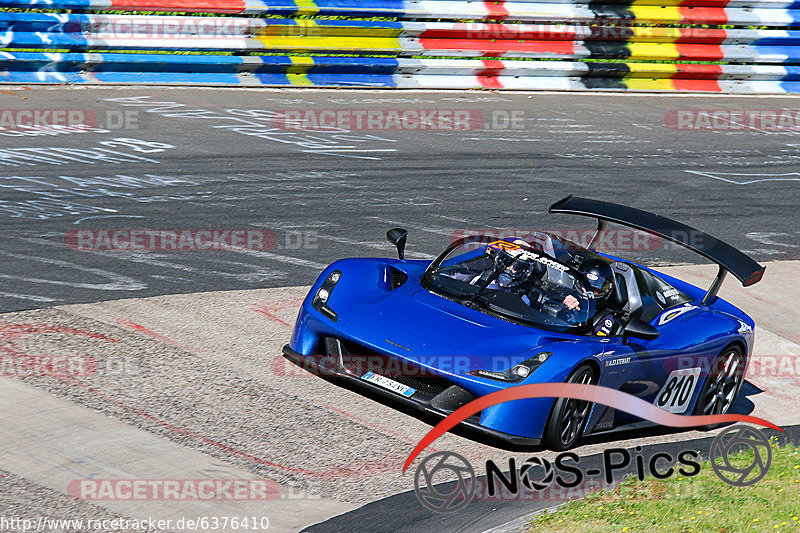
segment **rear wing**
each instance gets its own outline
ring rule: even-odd
[[[705,305],[713,302],[728,271],[746,287],[754,284],[761,280],[765,269],[750,257],[726,243],[698,230],[674,220],[641,210],[608,202],[576,197],[571,195],[552,204],[548,212],[590,216],[598,219],[598,229],[589,247],[601,232],[611,222],[642,230],[685,247],[705,257],[719,265],[719,273],[701,302]]]

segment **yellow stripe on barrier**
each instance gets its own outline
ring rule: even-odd
[[[272,25],[259,31],[256,35],[256,39],[263,44],[266,49],[300,51],[325,50],[340,51],[361,51],[365,50],[386,51],[402,51],[399,38],[402,28],[366,28],[324,25],[312,20],[297,20],[297,25]]]
[[[635,1],[630,7],[631,12],[634,14],[637,22],[655,21],[662,22],[678,22],[682,21],[683,17],[678,6],[667,6],[637,5]]]
[[[294,56],[289,56],[293,64],[287,70],[286,76],[288,80],[292,85],[305,86],[313,86],[314,84],[307,76],[308,71],[314,64],[314,60],[312,57]]]
[[[629,28],[632,34],[629,40],[643,42],[649,41],[666,42],[673,42],[682,36],[681,29],[679,28],[663,27],[652,27],[645,26],[641,27],[635,27]]]
[[[296,14],[301,15],[314,15],[318,13],[320,9],[316,4],[314,0],[294,0],[297,8]]]
[[[673,43],[637,43],[628,43],[627,47],[630,52],[629,59],[675,60],[679,59],[680,55],[676,45]]]
[[[645,63],[626,63],[626,65],[629,69],[629,73],[625,77],[626,79],[663,78],[670,78],[677,73],[677,66],[673,64]]]
[[[671,91],[675,90],[673,83],[673,80],[668,78],[664,79],[627,78],[627,77],[622,80],[628,89],[636,90],[657,91]]]
[[[626,88],[638,91],[675,91],[675,86],[670,79],[658,80],[648,80],[640,78],[624,79]]]

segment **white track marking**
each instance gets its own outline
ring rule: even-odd
[[[286,256],[272,252],[256,250],[235,249],[229,251],[270,259],[276,261],[294,265],[306,267],[318,271],[325,269],[329,265],[313,261],[290,256]]]
[[[272,252],[253,250],[235,249],[225,250],[227,251],[265,257],[277,261],[298,266],[302,266],[319,270],[324,269],[327,265],[294,257],[284,256]],[[30,237],[15,237],[19,240],[52,246],[59,246],[59,243],[42,238]],[[157,261],[148,261],[142,260],[138,262],[149,262],[156,266],[164,266],[170,268],[179,268],[176,264],[165,262],[159,265]],[[138,257],[138,254],[123,251],[119,251],[114,253],[127,260],[136,260],[122,254],[129,253]],[[276,276],[285,276],[285,272],[277,270],[272,270]],[[187,271],[196,271],[193,267],[185,266],[183,269]],[[106,252],[90,251],[86,253],[91,253],[106,254]],[[232,261],[227,261],[232,264],[244,265],[245,264]],[[218,259],[213,261],[219,262]]]
[[[57,298],[53,298],[42,296],[25,294],[4,292],[0,292],[0,297],[4,297],[30,301],[46,303],[51,302],[62,301],[62,299]]]
[[[386,224],[394,225],[400,227],[404,227],[439,235],[444,235],[450,237],[458,230],[439,226],[418,224],[406,222],[402,223],[385,219],[380,217],[373,216],[369,218],[381,221]]]
[[[358,241],[350,239],[328,235],[318,233],[314,233],[314,235],[322,239],[355,246],[360,246],[385,251],[391,251],[391,244],[387,243],[385,244],[366,241]],[[410,258],[425,259],[432,259],[437,257],[433,255],[424,253],[410,251],[406,251],[406,256]]]
[[[713,172],[690,170],[685,170],[685,172],[699,175],[736,185],[748,185],[756,183],[775,181],[800,181],[800,172],[794,172],[779,174],[749,173]],[[730,179],[722,176],[737,176],[755,178],[750,180],[742,181],[738,181],[734,179]]]
[[[1,255],[17,259],[37,261],[42,263],[55,265],[88,273],[113,280],[112,282],[99,284],[91,283],[80,283],[69,281],[53,280],[4,274],[0,274],[0,278],[12,279],[27,282],[48,284],[98,290],[118,291],[137,291],[147,288],[147,285],[127,276],[101,269],[83,266],[71,262],[44,257],[6,252],[0,252]]]

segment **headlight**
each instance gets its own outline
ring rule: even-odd
[[[507,382],[517,382],[521,381],[533,372],[551,356],[553,352],[541,352],[527,360],[505,371],[501,372],[482,370],[475,370],[467,372],[469,375]]]
[[[336,322],[338,318],[337,314],[328,306],[328,301],[333,290],[340,279],[342,273],[338,270],[332,272],[324,281],[312,300],[312,306],[334,322]]]

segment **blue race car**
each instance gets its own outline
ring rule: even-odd
[[[363,258],[337,260],[322,272],[302,304],[290,343],[283,348],[285,357],[304,368],[398,407],[442,418],[477,397],[520,384],[559,382],[597,384],[630,393],[675,414],[724,414],[730,409],[741,387],[754,340],[754,320],[716,294],[728,272],[746,287],[760,281],[765,269],[742,252],[702,232],[662,216],[612,203],[569,196],[551,205],[550,212],[595,217],[599,223],[594,238],[586,248],[549,232],[533,232],[524,239],[495,239],[479,235],[454,240],[434,261],[404,259],[407,232],[395,227],[386,236],[397,248],[399,259]],[[504,446],[544,446],[558,451],[572,448],[582,436],[636,428],[650,423],[609,407],[570,399],[536,398],[503,403],[487,408],[463,422],[462,426]],[[592,245],[610,222],[630,227],[683,246],[717,263],[720,271],[707,291],[632,262],[593,251]]]

